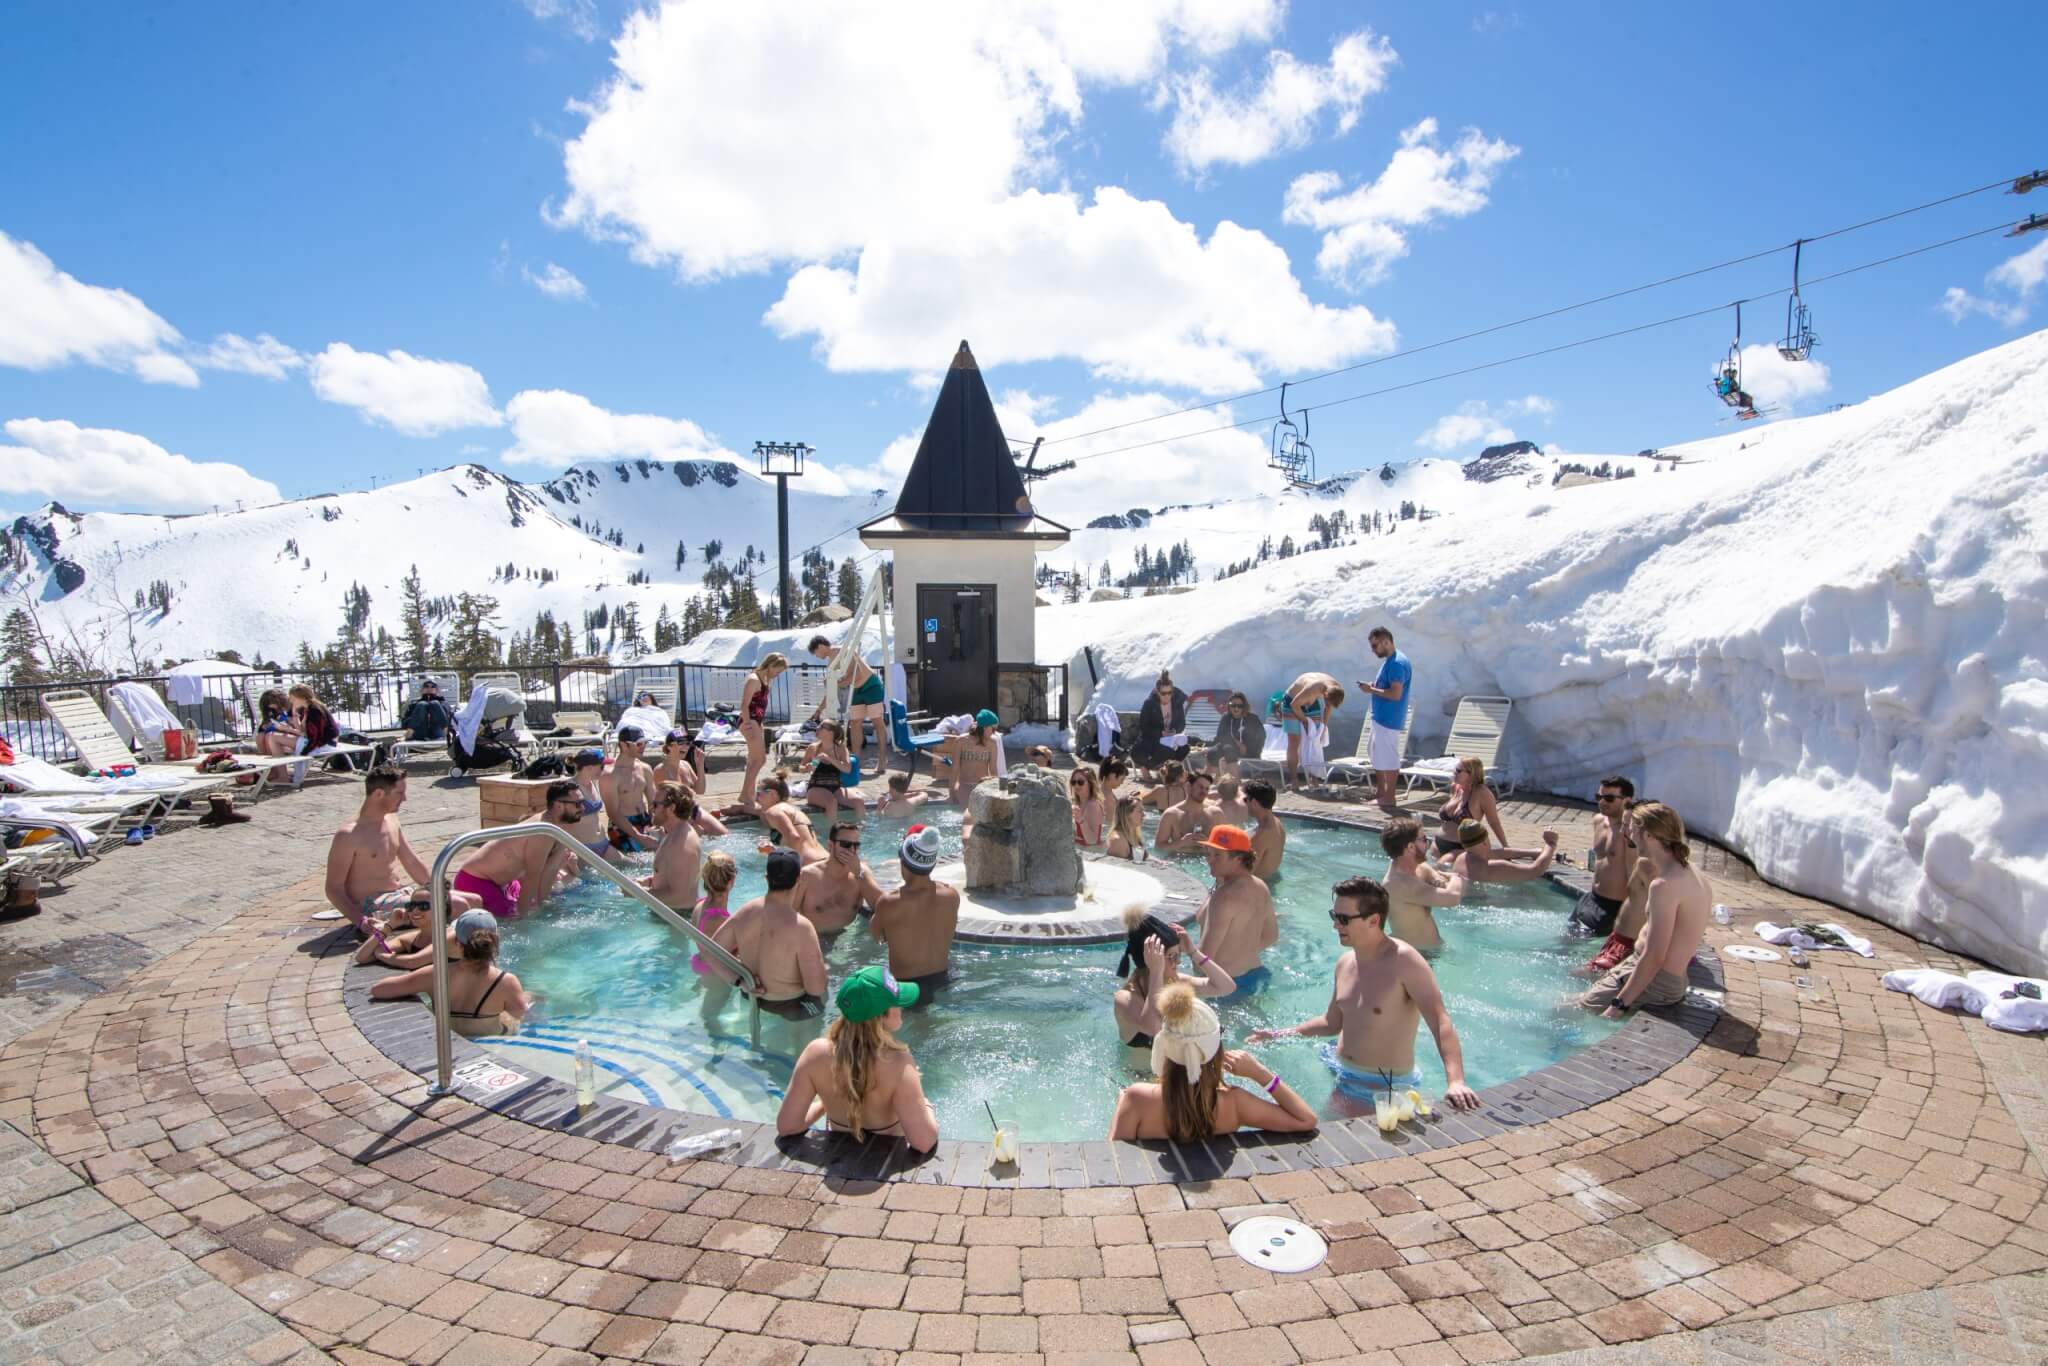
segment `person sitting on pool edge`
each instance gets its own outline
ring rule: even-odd
[[[1690,849],[1682,819],[1675,810],[1658,802],[1643,802],[1632,813],[1640,839],[1641,852],[1650,874],[1647,922],[1632,956],[1607,974],[1574,1003],[1615,1020],[1638,1006],[1672,1006],[1686,998],[1688,966],[1703,939],[1713,896],[1706,878],[1690,866]]]
[[[912,825],[899,847],[902,885],[878,896],[868,926],[871,936],[886,947],[891,972],[898,980],[916,985],[927,998],[950,977],[950,952],[962,898],[958,889],[931,877],[942,852],[939,834],[933,826]]]
[[[1385,921],[1389,904],[1385,887],[1360,875],[1334,884],[1330,917],[1345,954],[1335,963],[1333,995],[1322,1014],[1289,1029],[1257,1029],[1245,1039],[1250,1046],[1285,1037],[1338,1037],[1338,1044],[1324,1049],[1324,1059],[1338,1077],[1340,1089],[1389,1087],[1396,1092],[1418,1085],[1413,1058],[1418,1022],[1429,1025],[1446,1072],[1445,1102],[1458,1109],[1476,1109],[1480,1099],[1465,1083],[1462,1047],[1432,970],[1420,951],[1386,934]]]
[[[996,773],[996,750],[1003,742],[997,713],[984,707],[975,714],[971,728],[963,734],[952,735],[929,750],[935,760],[950,764],[948,801],[965,807],[968,795],[980,782]]]
[[[1227,997],[1237,988],[1234,979],[1213,960],[1196,949],[1183,926],[1172,925],[1135,904],[1123,911],[1128,940],[1116,973],[1122,980],[1113,999],[1113,1013],[1119,1037],[1129,1047],[1148,1048],[1162,1026],[1158,1010],[1158,994],[1169,985],[1186,980],[1198,996]],[[1183,952],[1203,972],[1199,979],[1181,979],[1177,969]]]
[[[530,1004],[517,976],[495,965],[500,941],[498,921],[488,910],[466,910],[449,928],[461,954],[448,965],[449,1023],[454,1032],[469,1038],[516,1034]],[[372,1000],[397,1000],[423,995],[432,1000],[434,968],[430,963],[374,982],[369,993]]]
[[[902,1008],[916,1004],[920,994],[915,984],[897,982],[884,967],[870,965],[847,976],[836,994],[838,1013],[823,1038],[811,1040],[797,1057],[776,1122],[778,1136],[791,1137],[804,1133],[822,1117],[833,1131],[848,1133],[858,1142],[871,1137],[901,1137],[912,1150],[928,1154],[938,1141],[938,1123],[908,1049],[894,1036],[902,1021]]]
[[[813,765],[805,793],[805,806],[821,811],[829,824],[836,818],[843,806],[857,817],[863,813],[866,803],[856,788],[847,785],[855,776],[856,762],[845,742],[840,723],[828,719],[821,723],[812,742],[806,749],[804,762]]]
[[[880,819],[908,815],[925,805],[943,798],[929,791],[912,793],[912,775],[906,771],[892,771],[886,777],[886,792],[875,813]]]
[[[1250,838],[1240,827],[1218,825],[1197,846],[1204,849],[1214,888],[1196,917],[1201,933],[1201,950],[1217,960],[1235,980],[1237,989],[1231,1000],[1241,999],[1260,991],[1270,977],[1270,970],[1260,961],[1263,952],[1278,941],[1278,922],[1269,888],[1253,874],[1254,858]]]
[[[872,909],[883,895],[871,869],[861,857],[861,829],[847,820],[834,824],[828,833],[829,856],[822,862],[806,864],[793,896],[793,907],[824,936],[836,935],[850,925],[863,908]]]
[[[1246,1127],[1272,1132],[1297,1133],[1315,1129],[1318,1120],[1306,1103],[1266,1065],[1248,1052],[1221,1050],[1221,1026],[1214,1009],[1196,999],[1194,989],[1185,982],[1172,984],[1159,994],[1158,1009],[1163,1026],[1150,1045],[1154,1081],[1125,1086],[1119,1097],[1109,1136],[1111,1140],[1169,1139],[1185,1143],[1199,1142]],[[1223,1073],[1247,1080],[1255,1090],[1222,1086]]]
[[[1242,786],[1243,795],[1252,819],[1251,839],[1255,856],[1254,874],[1270,884],[1278,880],[1286,843],[1286,828],[1273,810],[1278,796],[1272,785],[1262,780],[1248,780]]]
[[[451,889],[475,895],[485,909],[502,919],[535,909],[560,885],[576,876],[576,859],[571,849],[549,838],[533,836],[498,840],[479,848],[455,873]],[[536,817],[566,829],[582,816],[582,798],[575,782],[565,779],[550,783],[545,790],[543,810]]]
[[[763,1009],[788,1020],[813,1020],[822,1012],[827,976],[817,931],[793,906],[793,896],[803,865],[796,852],[779,848],[767,855],[765,894],[743,905],[714,931],[713,942],[730,953],[754,976],[760,988],[759,1001]],[[707,960],[714,976],[732,982],[716,960]]]
[[[1599,936],[1611,934],[1626,901],[1638,856],[1635,842],[1629,834],[1628,815],[1636,792],[1631,781],[1618,775],[1602,778],[1597,789],[1597,809],[1593,819],[1594,837],[1590,870],[1593,886],[1574,908],[1568,926],[1572,933]]]
[[[353,819],[336,830],[328,855],[324,890],[330,904],[365,937],[384,927],[378,921],[408,907],[418,896],[429,896],[430,871],[403,834],[398,815],[408,795],[405,769],[388,762],[373,766],[365,776],[363,800]],[[458,911],[477,907],[482,903],[475,895],[458,892],[450,896],[450,907]]]
[[[1421,950],[1439,947],[1442,941],[1431,908],[1460,906],[1466,885],[1461,877],[1429,865],[1423,857],[1421,824],[1413,818],[1402,817],[1387,822],[1380,834],[1381,847],[1391,861],[1385,883],[1390,903],[1387,932]]]

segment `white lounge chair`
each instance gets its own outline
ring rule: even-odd
[[[264,756],[267,768],[278,767],[297,769],[294,787],[314,774],[326,771],[324,764],[315,769],[313,761],[343,755],[353,764],[366,763],[375,752],[375,746],[343,743],[329,746],[309,755]],[[256,753],[253,737],[261,729],[262,719],[260,700],[263,693],[274,688],[285,692],[295,685],[293,680],[262,674],[253,674],[244,679],[242,693],[251,721],[251,739],[238,747],[245,753]]]
[[[189,814],[196,816],[197,812],[189,809],[193,800],[234,785],[236,776],[197,775],[188,765],[150,764],[129,750],[93,696],[80,690],[60,690],[43,695],[43,708],[63,731],[79,756],[80,767],[89,772],[114,770],[132,766],[138,775],[174,779],[179,785],[166,793],[163,815],[169,817],[179,799],[187,801]]]
[[[0,829],[44,833],[36,843],[24,843],[7,852],[24,863],[40,877],[56,884],[75,871],[96,862],[106,849],[126,838],[125,833],[113,830],[114,817],[107,815],[88,815],[66,812],[40,817],[0,816]]]
[[[543,748],[556,751],[569,750],[574,751],[594,748],[604,752],[609,749],[611,741],[600,713],[593,711],[578,711],[564,710],[555,712],[555,729],[567,728],[571,734],[542,737]]]
[[[443,703],[449,708],[451,720],[462,699],[459,674],[451,671],[424,671],[408,681],[402,693],[398,715],[402,719],[411,706],[423,696],[424,684],[431,681],[438,686]],[[431,753],[446,753],[446,740],[415,740],[408,738],[406,727],[402,724],[380,732],[368,732],[381,737],[387,736],[387,753],[393,761],[403,764],[416,752]]]
[[[1497,773],[1513,700],[1503,696],[1468,696],[1460,699],[1442,756],[1402,768],[1401,777],[1409,790],[1419,783],[1449,787],[1458,763],[1470,757],[1480,760],[1487,770],[1489,782],[1502,794],[1512,794],[1514,786],[1504,773]]]
[[[161,731],[154,738],[138,717],[131,714],[118,691],[110,690],[107,695],[108,719],[140,745],[139,754],[154,767],[181,769],[189,776],[217,776],[238,777],[244,774],[255,774],[254,781],[243,788],[240,795],[251,803],[259,800],[266,786],[269,766],[239,757],[229,766],[217,766],[203,775],[197,773],[197,766],[205,757],[205,750],[180,759],[168,758]],[[216,745],[205,748],[215,752],[224,747]]]
[[[1373,774],[1368,755],[1355,754],[1348,757],[1330,760],[1328,778],[1329,783],[1346,785],[1373,782]],[[1405,762],[1414,710],[1411,706],[1408,711],[1397,741],[1397,764]],[[1361,747],[1366,746],[1370,720],[1361,727],[1357,743]]]

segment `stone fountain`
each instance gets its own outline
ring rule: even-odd
[[[956,937],[968,941],[1015,944],[1112,942],[1124,939],[1123,908],[1137,902],[1168,921],[1185,921],[1198,910],[1202,888],[1193,878],[1166,862],[1135,863],[1081,850],[1075,843],[1073,806],[1064,774],[1035,765],[1018,765],[1002,776],[983,780],[969,795],[967,813],[972,826],[963,842],[962,861],[940,865],[934,876],[961,887],[963,895]]]

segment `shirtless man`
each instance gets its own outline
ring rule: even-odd
[[[1619,822],[1626,845],[1626,856],[1633,864],[1621,909],[1615,918],[1612,930],[1595,957],[1572,972],[1598,979],[1632,955],[1647,922],[1649,890],[1654,879],[1652,865],[1641,853],[1642,837],[1632,812]]]
[[[618,729],[618,753],[602,785],[602,795],[606,816],[612,829],[622,834],[626,842],[619,847],[626,852],[637,852],[655,838],[647,833],[652,817],[651,808],[656,779],[652,768],[644,762],[645,736],[637,726],[627,725]]]
[[[1283,1037],[1339,1036],[1336,1054],[1341,1079],[1361,1083],[1378,1082],[1380,1073],[1392,1073],[1397,1090],[1413,1075],[1417,1023],[1428,1023],[1446,1072],[1445,1102],[1458,1109],[1477,1109],[1480,1099],[1465,1083],[1461,1045],[1429,963],[1417,949],[1385,934],[1388,895],[1381,883],[1355,876],[1334,885],[1331,918],[1341,944],[1349,951],[1336,964],[1332,997],[1323,1014],[1291,1028],[1255,1030],[1245,1041],[1254,1045]]]
[[[600,789],[604,768],[603,754],[597,750],[584,750],[575,755],[573,762],[573,780],[580,792],[581,813],[577,821],[569,827],[569,832],[595,854],[616,862],[617,855],[607,831],[603,815],[605,804]]]
[[[823,935],[835,935],[852,923],[863,905],[873,908],[883,895],[869,866],[860,858],[860,828],[849,823],[834,824],[829,833],[830,853],[825,860],[814,863],[807,861],[792,898],[795,908]]]
[[[1278,940],[1278,923],[1270,891],[1253,873],[1255,859],[1250,838],[1240,827],[1217,825],[1198,846],[1206,850],[1208,869],[1216,886],[1197,915],[1201,953],[1217,962],[1237,983],[1230,1000],[1241,1000],[1259,991],[1271,975],[1261,961],[1262,952]]]
[[[1252,818],[1251,840],[1255,857],[1254,874],[1269,883],[1278,878],[1286,842],[1286,830],[1273,808],[1278,796],[1271,784],[1259,779],[1243,783],[1243,794]]]
[[[1326,726],[1345,698],[1344,689],[1331,674],[1308,671],[1300,675],[1287,687],[1272,694],[1269,699],[1269,715],[1280,721],[1287,738],[1287,752],[1283,767],[1283,780],[1304,781],[1306,776],[1301,767],[1300,756],[1305,727],[1312,722]]]
[[[1605,1018],[1619,1019],[1636,1006],[1675,1006],[1686,997],[1688,967],[1701,942],[1711,908],[1712,892],[1706,878],[1690,866],[1690,851],[1681,817],[1672,809],[1657,802],[1644,802],[1632,811],[1640,837],[1642,854],[1650,873],[1647,922],[1633,956],[1609,972],[1576,1002],[1585,1008],[1601,1010]]]
[[[1428,865],[1423,858],[1423,833],[1418,821],[1403,816],[1388,822],[1381,831],[1380,843],[1391,861],[1385,884],[1390,906],[1386,931],[1420,950],[1437,948],[1442,942],[1431,908],[1459,906],[1466,886],[1461,876]]]
[[[660,835],[651,874],[641,880],[641,885],[672,909],[686,911],[695,906],[701,893],[699,885],[702,843],[692,823],[697,807],[695,793],[679,783],[662,783],[657,790],[652,820]]]
[[[908,815],[936,798],[932,792],[912,792],[912,775],[904,770],[888,773],[885,795],[876,810],[876,815],[885,818]]]
[[[500,921],[536,907],[575,869],[575,856],[569,848],[553,840],[537,836],[517,839],[502,839],[483,846],[455,872],[454,890],[474,894]],[[566,829],[582,816],[582,795],[574,782],[566,779],[551,783],[545,793],[545,804],[538,818]]]
[[[800,858],[789,849],[777,849],[767,857],[765,895],[743,905],[716,929],[713,942],[734,955],[753,974],[760,986],[759,1000],[763,1008],[790,1020],[816,1019],[821,1013],[828,978],[816,929],[796,911],[791,901],[803,867]],[[706,959],[715,975],[726,976],[715,959]]]
[[[1495,849],[1491,847],[1489,834],[1483,822],[1467,820],[1458,827],[1461,851],[1450,860],[1450,871],[1469,884],[1481,882],[1507,884],[1533,882],[1546,876],[1557,851],[1559,835],[1554,829],[1543,831],[1543,848],[1539,850]]]
[[[1161,851],[1191,849],[1197,847],[1216,822],[1206,804],[1212,782],[1211,777],[1203,772],[1187,775],[1184,800],[1164,810],[1155,833],[1155,848]]]
[[[1146,790],[1141,799],[1143,805],[1163,812],[1185,801],[1187,793],[1187,774],[1184,762],[1177,760],[1168,760],[1160,767],[1161,781],[1158,785]]]
[[[337,830],[330,846],[325,882],[326,899],[360,932],[368,936],[381,919],[395,919],[418,898],[430,897],[429,870],[404,836],[397,814],[406,799],[406,774],[404,768],[389,763],[373,766],[364,779],[364,800],[353,818]],[[450,917],[481,905],[478,897],[460,892],[449,895]]]
[[[1212,824],[1230,824],[1249,829],[1254,824],[1251,810],[1243,798],[1240,779],[1233,774],[1226,773],[1216,779],[1209,803]]]
[[[909,829],[898,853],[903,880],[899,888],[886,892],[876,901],[869,925],[870,934],[888,949],[890,971],[899,980],[918,984],[921,1003],[929,999],[932,991],[948,982],[950,974],[950,948],[957,923],[961,897],[957,888],[934,881],[931,875],[940,857],[940,840],[936,829],[918,824]]]
[[[770,853],[778,846],[790,849],[798,854],[804,865],[826,862],[828,854],[820,843],[805,811],[791,803],[787,781],[779,773],[759,782],[756,793],[760,819],[770,830],[771,838],[759,846],[761,852]]]
[[[843,679],[851,689],[847,710],[849,743],[857,750],[864,747],[863,724],[872,724],[882,760],[879,767],[886,770],[891,749],[891,739],[885,703],[884,679],[860,654],[860,638],[852,638],[836,652],[831,642],[824,636],[814,636],[807,645],[807,653],[820,661],[833,662],[837,653],[850,654],[849,669]],[[811,716],[814,721],[823,715],[826,699]]]
[[[964,806],[968,795],[978,783],[995,774],[995,748],[1002,743],[998,726],[999,718],[994,711],[985,708],[976,713],[974,727],[965,734],[950,737],[933,749],[932,753],[947,760],[952,766],[949,800],[954,804]]]
[[[1628,804],[1634,796],[1633,784],[1625,777],[1613,776],[1600,780],[1594,821],[1592,890],[1583,897],[1571,915],[1571,931],[1593,936],[1605,936],[1611,933],[1628,894],[1629,885],[1637,856],[1626,829]]]

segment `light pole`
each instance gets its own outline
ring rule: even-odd
[[[789,548],[787,486],[789,478],[802,476],[806,459],[815,449],[804,443],[772,442],[756,441],[754,448],[761,475],[774,477],[777,486],[778,576],[777,590],[779,627],[785,630],[791,626],[788,564]]]

